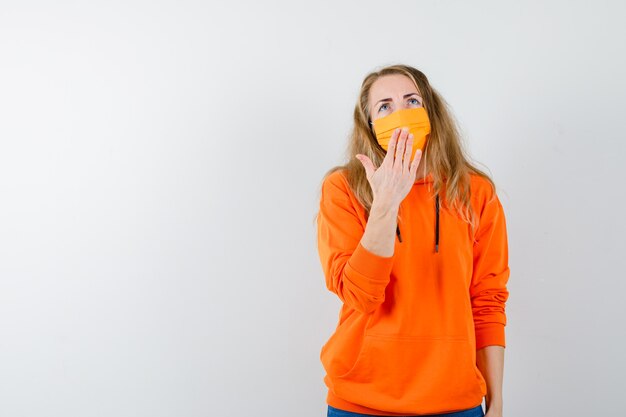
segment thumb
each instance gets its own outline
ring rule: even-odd
[[[372,162],[367,156],[361,154],[357,154],[355,157],[361,162],[365,169],[367,177],[370,177],[371,175],[375,170],[374,164]]]

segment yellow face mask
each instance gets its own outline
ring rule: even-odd
[[[395,129],[405,127],[409,128],[409,133],[413,133],[413,140],[412,151],[410,161],[412,161],[417,149],[423,150],[431,130],[430,122],[425,107],[414,108],[398,110],[384,117],[377,119],[372,122],[377,140],[383,149],[387,150],[389,141]]]

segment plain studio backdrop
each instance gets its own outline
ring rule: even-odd
[[[368,71],[401,62],[420,68],[448,102],[459,123],[469,155],[493,175],[507,218],[510,254],[504,382],[505,417],[623,415],[626,329],[625,154],[626,62],[624,52],[626,6],[620,1],[465,2],[429,1],[202,2],[166,1],[49,2],[3,1],[0,10],[0,417],[87,416],[326,416],[321,348],[337,326],[339,298],[327,290],[317,252],[315,222],[322,175],[342,159],[361,81]]]

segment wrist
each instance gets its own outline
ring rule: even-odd
[[[373,214],[380,217],[384,216],[389,215],[397,216],[399,209],[399,205],[394,203],[383,202],[374,200],[370,209],[370,216]]]

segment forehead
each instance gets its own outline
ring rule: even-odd
[[[374,103],[379,100],[386,98],[390,98],[401,97],[406,94],[419,91],[411,79],[404,75],[400,74],[391,74],[379,77],[372,85],[370,89],[370,99],[369,101]]]

